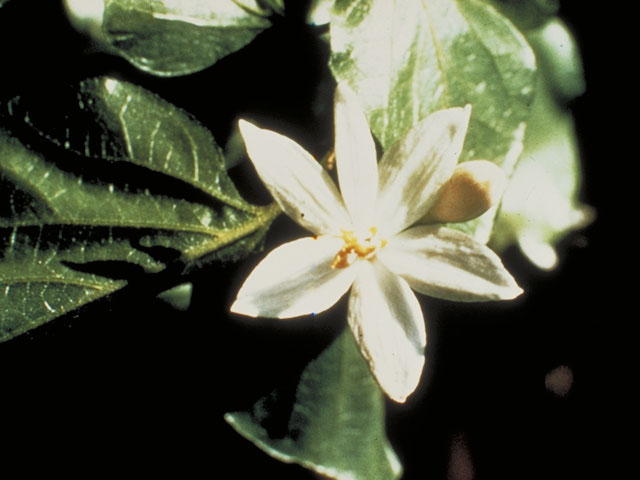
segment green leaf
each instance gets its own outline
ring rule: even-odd
[[[556,267],[558,259],[556,249],[556,244],[571,231],[584,227],[594,219],[593,209],[581,203],[578,197],[581,180],[581,165],[573,119],[563,100],[572,93],[579,93],[584,87],[579,57],[566,58],[567,50],[577,56],[577,50],[571,47],[571,41],[567,42],[565,35],[557,35],[558,22],[554,20],[544,28],[529,35],[540,61],[541,75],[524,144],[524,151],[504,195],[499,215],[496,220],[493,247],[500,250],[516,242],[528,259],[540,268],[548,270]],[[552,36],[546,34],[548,25],[552,27]],[[563,66],[561,59],[568,60]]]
[[[193,283],[187,282],[175,286],[159,294],[158,298],[167,303],[177,310],[186,311],[191,304],[193,289]]]
[[[279,15],[284,15],[285,11],[285,4],[284,0],[233,0],[239,5],[250,10],[256,10],[256,8],[260,8],[263,10],[275,12]]]
[[[124,286],[127,278],[145,273],[161,272],[173,261],[188,266],[197,260],[238,260],[258,248],[269,224],[277,214],[277,208],[252,206],[242,199],[228,177],[220,151],[210,134],[189,115],[139,87],[109,78],[84,81],[75,92],[75,105],[59,106],[37,102],[32,105],[20,97],[9,102],[4,120],[10,130],[0,130],[0,253],[0,341],[13,337]]]
[[[539,28],[527,33],[527,37],[534,50],[546,82],[558,102],[562,103],[575,98],[583,94],[586,88],[582,63],[578,45],[573,35],[565,23],[558,18],[553,18]]]
[[[285,462],[294,462],[331,478],[341,479],[382,480],[399,478],[402,469],[386,438],[384,427],[384,402],[383,397],[356,345],[351,332],[347,330],[315,360],[308,365],[302,374],[297,389],[295,403],[284,427],[284,436],[277,431],[280,426],[274,425],[273,412],[288,405],[279,404],[277,392],[258,401],[251,412],[239,412],[228,414],[224,417],[237,431],[271,456]]]
[[[272,13],[271,9],[261,7],[262,3],[256,0],[210,0],[206,1],[194,0],[105,0],[103,31],[109,44],[120,54],[139,69],[160,76],[173,76],[184,75],[199,71],[212,65],[222,58],[240,49],[252,41],[254,37],[272,24],[267,17]],[[278,9],[281,2],[271,1],[268,5]]]
[[[556,14],[559,8],[559,0],[488,0],[493,6],[512,21],[519,29],[523,31],[539,27]]]
[[[443,108],[473,104],[472,117],[461,160],[486,159],[502,166],[507,172],[511,171],[522,149],[522,140],[534,89],[535,58],[525,39],[510,22],[487,4],[478,0],[408,0],[401,2],[379,2],[372,0],[337,0],[334,6],[331,27],[331,69],[338,80],[345,80],[357,91],[369,120],[372,130],[385,150],[414,125],[430,113]],[[490,233],[493,215],[493,211],[478,221],[455,225],[459,229],[474,233],[477,239],[486,241]]]

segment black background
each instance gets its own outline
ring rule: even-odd
[[[129,288],[0,346],[0,437],[3,469],[15,464],[22,471],[77,473],[92,477],[97,473],[154,475],[163,472],[183,479],[203,474],[217,478],[316,478],[304,469],[272,460],[233,431],[221,417],[225,412],[244,409],[277,386],[293,382],[305,364],[323,350],[343,328],[344,300],[329,314],[284,324],[271,320],[251,321],[227,314],[232,298],[257,256],[238,265],[214,266],[193,274],[194,302],[187,312],[177,312],[154,298],[154,284]],[[422,298],[429,333],[428,362],[421,385],[405,405],[388,404],[388,434],[405,468],[405,479],[446,479],[453,439],[463,439],[477,479],[528,478],[561,479],[608,478],[615,463],[607,454],[621,439],[611,435],[618,401],[613,389],[611,353],[617,347],[621,333],[619,304],[612,301],[611,217],[613,213],[610,136],[604,134],[600,114],[607,68],[599,37],[592,32],[597,12],[583,2],[565,1],[560,14],[572,27],[582,48],[588,92],[572,104],[583,154],[585,181],[580,198],[597,209],[598,219],[590,226],[567,237],[560,246],[560,267],[552,273],[537,271],[513,248],[504,253],[503,260],[527,293],[513,303],[464,305]],[[264,33],[248,48],[193,76],[165,80],[140,73],[121,59],[97,52],[67,22],[58,1],[12,0],[0,10],[0,102],[17,95],[52,91],[90,76],[114,74],[144,86],[196,116],[223,143],[235,116],[277,117],[284,130],[318,153],[327,148],[316,139],[330,135],[331,108],[318,109],[312,102],[316,88],[308,79],[326,76],[326,52],[311,30],[290,18]],[[572,390],[563,398],[545,389],[545,375],[560,365],[567,365],[575,375]],[[279,242],[292,225],[281,218],[267,240],[267,249]],[[264,193],[251,190],[248,184],[242,192],[257,202],[266,200]],[[251,178],[249,169],[237,176]]]

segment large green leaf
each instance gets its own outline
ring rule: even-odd
[[[29,103],[20,97],[9,102],[4,120],[8,128],[0,131],[0,253],[0,340],[8,339],[122,287],[131,274],[162,271],[171,260],[186,265],[201,259],[231,260],[241,258],[256,249],[278,209],[253,207],[242,199],[229,179],[219,150],[210,134],[190,116],[139,87],[109,78],[84,81],[75,92],[75,106],[58,109],[47,103]],[[96,265],[100,274],[109,265],[109,277],[96,275]]]
[[[444,108],[469,104],[473,106],[471,121],[461,161],[481,158],[495,162],[510,173],[521,151],[524,131],[534,90],[535,58],[525,39],[510,22],[485,2],[477,0],[408,0],[400,2],[384,2],[372,0],[337,0],[334,6],[331,27],[331,68],[338,80],[345,80],[357,91],[369,119],[372,130],[384,149],[388,148],[416,123],[432,112]],[[492,213],[475,222],[456,226],[483,241],[488,239],[493,218]]]
[[[279,433],[281,426],[273,423],[273,412],[289,405],[279,405],[277,392],[258,401],[251,412],[228,413],[225,418],[238,432],[252,441],[267,453],[284,462],[295,462],[328,477],[337,479],[380,480],[399,478],[401,468],[395,455],[388,443],[384,429],[384,399],[356,345],[351,333],[347,330],[315,360],[310,363],[302,374],[297,388],[295,404],[284,426],[285,435]]]
[[[502,249],[515,242],[531,262],[543,269],[553,269],[557,264],[556,244],[569,232],[587,225],[594,217],[593,210],[579,201],[581,178],[581,165],[573,118],[565,104],[565,100],[581,93],[584,87],[580,58],[574,40],[560,20],[553,20],[540,29],[530,32],[528,36],[540,61],[541,73],[524,144],[524,151],[503,198],[501,209],[496,222],[496,230],[492,242],[496,249]]]
[[[109,44],[119,53],[138,68],[156,75],[167,76],[185,75],[207,68],[225,56],[238,50],[248,44],[258,34],[272,24],[268,18],[272,13],[272,8],[282,9],[281,2],[271,1],[268,9],[262,7],[263,3],[255,0],[105,0],[103,31]]]

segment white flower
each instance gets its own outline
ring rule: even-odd
[[[261,179],[287,215],[315,235],[283,244],[268,254],[247,278],[231,308],[233,312],[255,317],[289,318],[321,312],[331,307],[350,289],[348,321],[360,350],[381,388],[395,401],[402,402],[416,389],[423,368],[426,333],[421,307],[412,289],[431,296],[459,301],[512,299],[522,292],[494,252],[465,234],[437,225],[413,225],[430,211],[452,179],[462,147],[470,115],[470,107],[442,110],[428,116],[386,152],[378,164],[373,139],[355,94],[342,83],[335,92],[335,156],[341,194],[327,172],[309,153],[291,139],[241,120],[239,125],[249,155]]]

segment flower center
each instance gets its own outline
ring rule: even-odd
[[[331,264],[331,268],[346,268],[359,258],[366,259],[370,259],[374,257],[377,250],[385,246],[387,241],[377,237],[377,227],[371,227],[368,231],[358,234],[352,231],[342,230],[342,237],[344,241],[344,245],[334,258]]]

